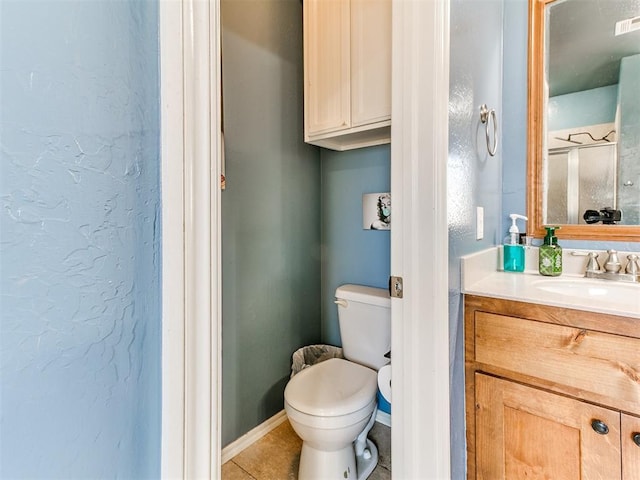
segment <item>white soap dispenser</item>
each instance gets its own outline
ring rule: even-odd
[[[516,223],[517,219],[528,220],[526,216],[515,214],[510,214],[512,224],[509,229],[509,235],[505,238],[503,248],[503,263],[504,271],[519,272],[523,272],[525,265],[525,251],[524,246],[519,243],[519,231]]]

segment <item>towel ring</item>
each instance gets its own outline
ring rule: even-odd
[[[497,149],[497,125],[496,114],[494,109],[489,110],[486,104],[480,105],[480,118],[482,123],[485,124],[485,130],[487,149],[490,156],[495,156]],[[493,123],[493,142],[491,142],[490,135],[490,124]],[[491,143],[493,143],[493,147],[491,147]]]

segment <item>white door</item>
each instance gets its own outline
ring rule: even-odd
[[[404,279],[403,299],[392,299],[392,442],[393,476],[399,478],[450,479],[449,385],[448,251],[447,204],[446,176],[448,149],[448,74],[449,0],[417,1],[394,0],[393,5],[391,185],[394,211],[393,228],[391,232],[391,273]]]

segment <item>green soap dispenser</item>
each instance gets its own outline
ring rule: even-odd
[[[553,226],[544,226],[547,231],[544,242],[539,248],[539,274],[547,276],[559,276],[562,272],[562,248],[558,244],[558,240],[554,232],[561,227]]]

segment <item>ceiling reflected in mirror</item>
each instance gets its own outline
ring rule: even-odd
[[[640,53],[640,0],[566,0],[553,2],[549,7],[546,15],[548,24],[548,85],[550,97],[618,84],[619,78],[620,62],[622,58]],[[624,27],[616,35],[616,25],[626,21],[630,24],[628,33],[620,33]]]

